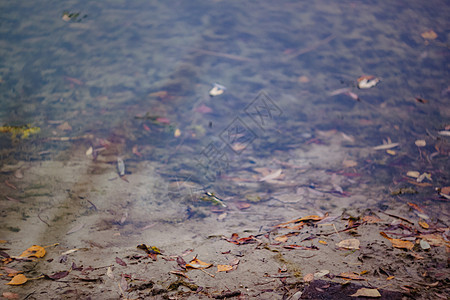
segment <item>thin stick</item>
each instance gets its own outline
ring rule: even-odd
[[[201,271],[214,278],[215,278],[215,275],[212,274],[202,269],[198,269]]]
[[[309,47],[302,49],[299,50],[295,52],[286,58],[288,60],[295,58],[301,55],[305,54],[314,50],[320,46],[321,46],[329,42],[335,38],[336,36],[335,37],[332,33],[331,35],[322,40],[321,40]]]
[[[51,227],[47,222],[40,217],[40,211],[37,216],[39,217],[37,218],[48,226]]]

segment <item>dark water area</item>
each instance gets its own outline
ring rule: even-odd
[[[19,186],[20,193],[49,209],[56,206],[32,186],[52,187],[53,201],[63,201],[67,189],[75,199],[90,199],[100,207],[108,196],[127,195],[127,204],[118,200],[104,209],[119,219],[126,206],[126,221],[113,221],[105,228],[144,227],[146,220],[174,224],[213,222],[211,228],[231,233],[239,222],[254,229],[302,215],[331,214],[353,209],[401,212],[433,224],[448,238],[449,161],[450,145],[449,21],[450,5],[445,1],[217,1],[3,1],[0,5],[0,166],[2,180]],[[39,211],[34,206],[15,209],[10,203],[3,208],[3,225],[8,226],[24,211]],[[50,225],[66,232],[59,210]],[[66,211],[75,219],[87,216],[76,207]],[[11,188],[4,184],[0,189],[3,197],[11,197]],[[33,235],[22,230],[22,238],[33,242]],[[216,84],[225,89],[217,95],[211,95]],[[51,241],[59,238],[60,232],[50,230]],[[118,157],[124,161],[125,171],[117,164]],[[3,230],[6,241],[13,230]],[[148,219],[139,212],[153,211]],[[411,204],[428,209],[419,212]]]

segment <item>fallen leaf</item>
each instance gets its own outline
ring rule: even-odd
[[[405,174],[408,176],[414,178],[418,178],[420,176],[420,172],[416,171],[409,171]]]
[[[377,223],[382,221],[381,219],[375,216],[364,216],[362,219],[363,222],[370,223]]]
[[[387,281],[391,280],[395,278],[395,276],[390,276],[386,278]]]
[[[420,240],[420,245],[423,250],[428,250],[432,247],[430,245],[427,241],[423,240]]]
[[[426,241],[432,246],[438,247],[441,246],[445,246],[450,247],[450,242],[446,241],[442,236],[443,235],[433,234],[421,234],[423,235],[419,235],[418,237]]]
[[[275,239],[275,241],[284,243],[285,242],[288,240],[288,236],[284,235],[282,236],[275,237],[274,241]]]
[[[251,204],[244,202],[238,202],[235,204],[238,209],[242,210],[247,209],[251,207]]]
[[[314,274],[312,273],[308,273],[310,274],[306,274],[303,278],[304,281],[308,283],[309,282],[313,281],[314,279]]]
[[[106,275],[111,279],[114,279],[114,275],[111,267],[109,266],[107,269]]]
[[[217,265],[217,272],[225,272],[233,270],[233,267],[230,265],[219,265],[221,264]]]
[[[417,140],[416,139],[415,144],[417,147],[422,147],[426,146],[426,141],[424,140]]]
[[[325,241],[321,240],[317,241],[321,244],[325,245],[329,244]]]
[[[164,98],[168,96],[168,92],[166,91],[158,91],[156,92],[155,92],[148,94],[148,97],[155,97]]]
[[[422,33],[421,34],[421,35],[424,39],[433,40],[437,38],[437,34],[432,30],[427,30],[429,31],[426,31]]]
[[[204,262],[195,257],[193,258],[195,259],[191,260],[187,265],[186,263],[186,268],[199,269],[204,269],[208,268],[212,266],[212,264]]]
[[[329,274],[331,272],[328,270],[321,270],[319,271],[315,273],[314,272],[314,277],[317,278],[324,277],[324,276]]]
[[[397,147],[400,144],[398,143],[387,143],[389,144],[385,144],[373,147],[374,150],[385,150]]]
[[[418,223],[422,228],[427,229],[429,228],[429,224],[424,221],[425,220],[420,220]]]
[[[174,132],[174,137],[176,137],[176,138],[180,136],[181,134],[181,133],[180,129],[177,128]]]
[[[256,243],[257,241],[252,234],[249,237],[239,238],[239,236],[237,233],[233,233],[230,239],[226,238],[225,239],[225,240],[231,243],[238,245],[240,245],[252,243]]]
[[[226,89],[226,87],[222,85],[215,83],[213,87],[209,92],[209,95],[212,97],[217,96],[223,94]]]
[[[346,239],[336,244],[338,247],[350,250],[355,249],[361,249],[359,248],[360,244],[360,241],[357,239]]]
[[[58,280],[63,278],[69,275],[69,271],[60,271],[62,272],[58,272],[51,275],[50,275],[45,276],[53,280]]]
[[[203,104],[199,106],[195,109],[195,111],[203,114],[210,113],[212,112],[212,109],[209,107]]]
[[[376,298],[381,297],[381,295],[377,289],[363,288],[358,289],[355,294],[349,296],[354,297],[367,297]]]
[[[72,129],[72,128],[68,122],[65,122],[60,125],[56,127],[59,128],[57,129],[64,131],[71,131]]]
[[[42,257],[46,254],[46,250],[42,247],[37,245],[33,245],[22,253],[19,257],[34,257],[38,258]]]
[[[362,277],[357,274],[348,272],[343,272],[336,276],[338,277],[346,279],[355,280],[366,280],[366,279]]]
[[[66,234],[67,235],[74,233],[80,230],[84,227],[85,224],[84,223],[80,223],[76,225],[69,230]]]
[[[15,276],[11,279],[11,281],[6,284],[10,285],[20,285],[26,283],[28,279],[27,278],[26,276],[22,274],[19,274]]]
[[[279,177],[280,177],[281,173],[282,173],[282,169],[279,169],[271,173],[266,176],[265,176],[258,180],[261,182],[266,181],[273,180]]]
[[[7,267],[1,267],[1,269],[2,269],[8,273],[8,276],[12,277],[20,273],[22,273],[22,271],[20,271]]]
[[[407,202],[408,206],[409,206],[414,209],[420,212],[424,213],[424,210],[416,204],[409,202]]]
[[[367,76],[363,76],[357,79],[357,85],[359,89],[366,89],[371,88],[377,85],[380,81],[380,79],[375,77],[371,75]]]
[[[2,296],[7,299],[19,299],[19,294],[10,292],[3,292]]]
[[[115,258],[116,263],[117,263],[122,266],[127,266],[127,265],[123,260],[118,257]]]
[[[357,166],[357,162],[352,160],[344,160],[342,163],[343,167],[349,168],[354,167],[355,167]]]
[[[380,234],[391,242],[393,247],[398,248],[412,250],[414,246],[414,242],[413,244],[412,242],[399,239],[396,239],[388,237],[386,233],[382,232],[380,232]]]

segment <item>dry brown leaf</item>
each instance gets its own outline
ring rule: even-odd
[[[275,238],[274,240],[278,242],[286,242],[288,239],[289,238],[285,235],[276,237]]]
[[[304,281],[306,282],[310,282],[314,280],[314,274],[312,273],[308,273],[310,274],[306,274],[303,278]]]
[[[56,127],[59,128],[57,129],[64,131],[71,131],[72,129],[72,128],[68,122],[65,122],[60,125]]]
[[[43,257],[46,253],[45,249],[42,247],[37,245],[33,245],[22,253],[19,257],[34,257],[38,258]]]
[[[15,276],[11,279],[11,281],[6,284],[10,285],[19,285],[24,284],[28,280],[26,276],[22,274],[19,274]]]
[[[426,241],[432,246],[437,246],[435,247],[444,246],[450,247],[450,243],[444,240],[444,239],[441,235],[435,234],[423,234],[425,235],[420,235],[419,238],[421,238]]]
[[[365,297],[376,298],[381,297],[381,295],[377,289],[363,288],[361,288],[357,290],[356,293],[351,295],[351,297]]]
[[[212,266],[212,264],[201,261],[197,258],[195,256],[193,260],[192,260],[187,264],[186,265],[187,268],[198,269],[203,269],[208,268]]]
[[[382,221],[381,219],[375,216],[364,216],[362,219],[363,222],[370,223],[377,223]]]
[[[225,272],[233,270],[233,266],[229,265],[219,265],[221,264],[217,265],[217,272]]]
[[[360,241],[357,239],[346,239],[336,244],[338,247],[350,250],[356,249],[357,250],[361,248],[359,248],[360,244]]]
[[[336,276],[338,277],[346,279],[357,280],[365,280],[365,279],[358,275],[354,273],[348,272],[343,272]]]
[[[19,294],[10,292],[3,292],[2,296],[7,299],[19,299]]]

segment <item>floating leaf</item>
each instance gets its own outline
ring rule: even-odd
[[[375,150],[385,150],[397,147],[400,144],[398,143],[388,143],[386,144],[380,145],[372,148]]]
[[[366,89],[371,88],[377,85],[380,81],[380,79],[370,75],[368,76],[363,76],[357,79],[357,85],[359,89]]]
[[[432,30],[427,30],[429,31],[426,31],[422,33],[421,34],[421,35],[424,39],[433,40],[437,38],[437,34]]]
[[[17,274],[19,275],[14,276],[11,281],[6,284],[10,285],[19,285],[24,284],[28,280],[26,276],[22,274]]]
[[[426,141],[424,140],[417,140],[416,139],[415,144],[417,147],[422,147],[426,146]]]
[[[34,257],[38,258],[43,257],[46,253],[45,249],[42,247],[37,245],[33,245],[22,253],[19,257]]]
[[[393,247],[398,248],[412,250],[415,244],[409,241],[405,241],[400,239],[396,239],[388,237],[386,233],[382,232],[380,232],[380,234],[391,242]]]
[[[374,298],[381,297],[381,295],[377,289],[363,288],[358,289],[355,294],[349,296],[354,297],[370,297]]]
[[[198,269],[204,269],[208,268],[212,266],[212,264],[204,262],[195,257],[194,258],[193,260],[192,260],[187,264],[186,265],[187,268]]]
[[[226,87],[222,85],[215,83],[213,87],[209,92],[209,95],[212,97],[217,96],[223,94],[226,89]]]
[[[282,169],[279,169],[263,177],[259,180],[260,182],[273,180],[279,177],[282,173]]]
[[[233,270],[233,266],[229,265],[217,265],[217,272],[225,272]]]
[[[414,178],[418,178],[420,176],[420,172],[416,171],[409,171],[405,174],[408,176]]]
[[[338,247],[350,250],[356,249],[357,250],[361,248],[359,248],[360,244],[360,241],[357,239],[346,239],[336,244]]]

